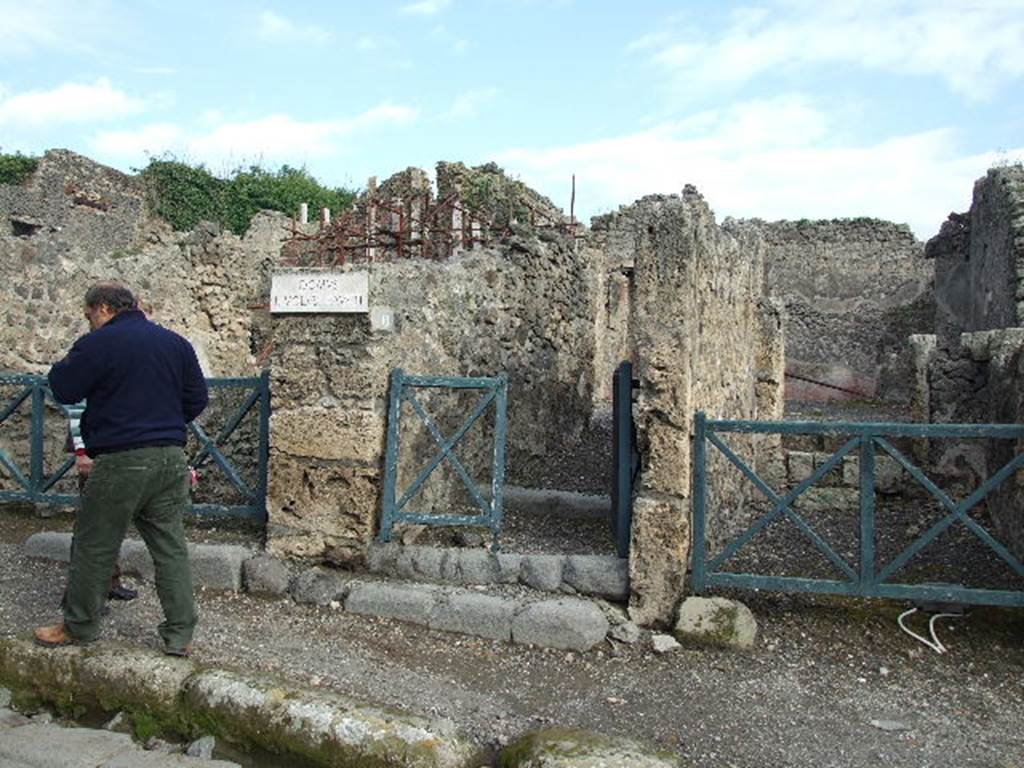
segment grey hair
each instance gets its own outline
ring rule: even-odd
[[[138,305],[136,298],[129,289],[115,282],[102,282],[94,285],[87,290],[85,297],[85,303],[89,308],[105,305],[116,314],[126,310],[137,309]]]

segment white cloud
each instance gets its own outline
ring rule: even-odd
[[[259,15],[257,21],[257,35],[266,40],[276,42],[301,42],[324,43],[331,39],[330,33],[326,30],[315,25],[300,25],[270,10],[264,10]]]
[[[139,159],[149,156],[156,156],[180,144],[183,134],[180,128],[170,123],[150,124],[139,130],[122,130],[101,132],[93,139],[93,145],[97,151],[108,157],[119,157]]]
[[[492,101],[499,92],[497,88],[485,88],[465,92],[458,95],[451,106],[442,116],[447,119],[469,119],[477,116],[481,107]]]
[[[823,3],[816,0],[784,0],[769,5],[771,10],[744,8],[734,12],[724,33],[709,40],[706,31],[684,30],[666,37],[662,31],[628,43],[626,51],[649,52],[651,61],[673,75],[676,85],[687,90],[736,85],[772,72],[809,70],[824,64],[851,65],[863,69],[942,78],[952,90],[972,98],[989,96],[1003,82],[1024,76],[1024,14],[1019,0],[866,0],[854,3]]]
[[[427,16],[436,15],[447,9],[451,4],[451,0],[418,0],[420,1],[405,5],[400,8],[400,12],[407,15],[420,15]]]
[[[16,94],[0,93],[0,125],[25,125],[30,126],[98,122],[116,119],[141,112],[147,107],[145,101],[130,96],[113,86],[107,78],[100,78],[91,84],[66,83],[48,91],[28,91]]]
[[[146,155],[155,155],[167,152],[215,167],[231,167],[243,163],[263,160],[273,162],[334,155],[342,149],[341,141],[352,135],[389,125],[404,125],[416,119],[417,113],[412,108],[385,103],[353,117],[332,120],[302,121],[283,114],[270,115],[256,120],[240,122],[222,121],[217,113],[206,113],[200,122],[201,128],[188,130],[171,124],[153,124],[134,131],[99,132],[93,139],[93,147],[108,160],[136,162]]]
[[[576,173],[578,214],[583,218],[649,194],[679,192],[686,183],[695,184],[720,216],[798,219],[870,216],[909,224],[919,239],[934,235],[950,211],[968,209],[974,181],[998,158],[995,153],[965,154],[958,150],[955,133],[947,130],[927,131],[868,144],[829,141],[829,119],[799,99],[791,97],[764,102],[754,102],[704,114],[682,121],[664,123],[646,131],[582,144],[542,149],[510,149],[496,159],[556,201],[568,201],[571,175]],[[1010,159],[1024,158],[1024,145],[1007,151]]]

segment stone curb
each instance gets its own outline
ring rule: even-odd
[[[462,633],[496,640],[585,652],[602,641],[611,627],[603,611],[591,601],[568,597],[538,600],[530,600],[482,594],[473,590],[424,584],[409,584],[358,580],[352,582],[344,602],[345,610],[355,613],[392,618],[441,630]]]
[[[15,695],[3,697],[3,705],[36,706],[42,701],[65,713],[86,708],[146,714],[185,736],[210,735],[247,747],[255,747],[314,766],[386,765],[398,768],[480,768],[487,763],[510,768],[686,768],[680,759],[629,740],[574,729],[554,728],[523,734],[490,763],[480,747],[463,738],[450,721],[402,713],[360,703],[342,695],[268,677],[217,669],[204,669],[189,660],[166,657],[147,650],[110,645],[44,649],[26,640],[0,637],[0,686],[9,686]],[[75,744],[90,744],[97,731],[61,728],[61,743],[43,745],[53,759],[46,764],[80,768],[84,754]],[[113,766],[234,765],[218,761],[193,761],[177,756],[138,762],[138,752],[102,765]],[[33,728],[34,724],[11,711],[10,721],[0,726]],[[115,734],[103,733],[108,750]],[[125,736],[122,747],[132,747]]]
[[[139,649],[92,646],[45,649],[25,640],[0,638],[0,683],[15,692],[15,701],[36,698],[67,712],[83,707],[146,713],[164,725],[186,735],[209,734],[306,760],[312,765],[373,764],[429,768],[466,768],[479,765],[480,748],[460,736],[450,722],[380,709],[334,694],[264,677],[199,667],[190,661],[170,658]]]
[[[350,575],[311,567],[292,579],[286,590],[296,602],[341,607],[354,613],[391,618],[442,630],[499,640],[583,652],[603,641],[610,625],[603,611],[590,601],[561,595],[556,599],[534,600],[488,595],[460,587],[363,579]],[[376,545],[377,565],[406,578],[419,579],[447,574],[472,581],[479,577],[489,583],[508,583],[513,565],[520,581],[554,591],[564,578],[576,585],[593,587],[598,593],[614,592],[626,575],[608,565],[625,561],[593,556],[503,556],[480,550],[438,550],[429,548]],[[237,592],[244,583],[257,588],[256,594],[284,595],[285,575],[276,573],[277,587],[253,579],[254,568],[272,568],[269,557],[238,546],[193,545],[189,546],[195,586]],[[26,555],[67,561],[72,534],[47,532],[31,535],[24,545]],[[153,580],[153,566],[143,542],[131,539],[122,545],[122,570]]]
[[[500,764],[504,768],[685,768],[688,764],[678,757],[662,752],[658,752],[631,740],[611,738],[605,735],[576,729],[551,728],[526,734],[504,750]]]
[[[540,591],[577,594],[624,602],[629,598],[628,560],[612,556],[590,555],[555,555],[494,553],[480,549],[426,547],[374,542],[368,549],[367,564],[370,571],[385,576],[414,580],[472,585],[519,583]]]
[[[254,551],[242,546],[226,545],[189,544],[188,549],[194,584],[205,588],[238,591],[242,586],[242,571],[244,562],[254,556]],[[24,553],[30,557],[38,557],[65,562],[70,560],[71,533],[41,532],[29,536],[24,545]],[[136,575],[151,581],[155,575],[152,560],[144,543],[137,539],[126,539],[121,546],[120,559],[122,571],[127,574]]]

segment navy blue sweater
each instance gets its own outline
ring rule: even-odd
[[[66,357],[51,368],[48,378],[52,392],[60,403],[71,404],[86,400],[87,406],[82,418],[81,430],[88,455],[151,445],[184,445],[186,441],[186,423],[198,416],[209,402],[206,383],[191,344],[181,336],[149,321],[140,310],[127,310],[120,313],[98,329],[78,339]]]

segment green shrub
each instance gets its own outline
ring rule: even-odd
[[[355,192],[347,189],[325,187],[304,169],[298,169],[285,165],[275,172],[256,166],[236,169],[226,178],[216,177],[201,164],[195,166],[169,158],[153,159],[139,174],[146,183],[152,209],[178,230],[192,229],[200,219],[214,221],[241,236],[247,229],[254,214],[265,209],[278,211],[295,216],[301,202],[307,202],[313,211],[326,207],[336,214],[350,207],[355,198]]]
[[[225,218],[223,201],[226,182],[214,176],[202,165],[193,166],[171,159],[154,159],[139,173],[146,185],[152,210],[171,224],[175,230],[190,230],[202,219],[223,223]]]
[[[19,152],[14,154],[6,154],[0,153],[0,184],[21,184],[36,170],[39,161],[38,157],[23,155]]]

